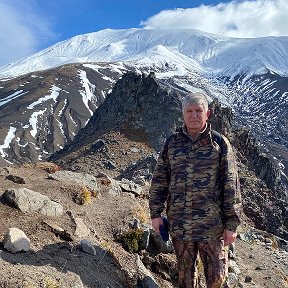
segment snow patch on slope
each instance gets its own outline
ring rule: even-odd
[[[14,93],[0,100],[0,106],[2,106],[19,97],[24,95],[28,93],[29,91],[22,92],[24,91],[22,90],[18,90],[20,91],[17,91]]]
[[[5,150],[3,149],[6,149],[10,147],[10,144],[13,139],[14,139],[16,130],[18,130],[14,127],[10,126],[8,133],[5,139],[3,144],[1,145],[0,146],[0,153],[3,159],[7,156],[9,155],[3,151]]]
[[[38,131],[37,130],[38,117],[44,114],[44,112],[48,109],[44,108],[46,109],[38,111],[32,113],[32,114],[29,120],[30,126],[32,127],[32,131],[31,129],[30,133],[35,139],[35,135],[36,137]]]
[[[27,109],[34,109],[35,107],[36,106],[42,103],[52,99],[54,102],[55,103],[57,98],[59,95],[59,91],[63,90],[62,89],[54,85],[53,85],[51,89],[50,88],[51,94],[49,95],[47,95],[39,99],[31,104],[27,106]]]
[[[87,77],[86,72],[86,71],[81,70],[78,72],[81,80],[81,82],[85,90],[83,91],[80,90],[79,92],[82,97],[83,101],[83,102],[90,113],[92,117],[93,114],[93,111],[91,110],[89,106],[89,102],[91,102],[93,98],[95,89],[95,85],[91,84]]]

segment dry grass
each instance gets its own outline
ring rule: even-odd
[[[34,165],[31,163],[24,163],[21,165],[25,168],[34,168]]]
[[[58,281],[56,281],[48,277],[47,276],[44,280],[44,288],[59,288],[61,287]]]
[[[54,163],[50,162],[37,162],[35,165],[36,167],[44,170],[48,172],[49,173],[54,173],[63,169],[58,165]]]
[[[115,255],[113,254],[117,253],[117,249],[118,249],[120,248],[116,247],[114,242],[110,240],[102,239],[100,243],[100,246],[105,250],[111,255]]]
[[[59,282],[55,280],[54,280],[47,276],[47,277],[44,278],[39,285],[37,285],[33,283],[29,282],[30,283],[26,283],[21,287],[24,288],[42,288],[40,287],[47,288],[61,288],[61,286]]]
[[[25,283],[22,288],[37,288],[37,286],[33,283],[28,282],[30,283]]]
[[[145,224],[149,224],[150,222],[150,215],[148,209],[149,208],[146,208],[139,203],[139,204],[135,205],[131,210],[131,214],[134,215],[132,216],[140,220],[141,223]]]

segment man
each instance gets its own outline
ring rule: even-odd
[[[163,225],[162,214],[166,206],[166,211],[169,224],[169,230],[177,258],[179,277],[179,288],[186,288],[197,287],[197,260],[198,253],[203,264],[207,288],[229,287],[227,283],[228,263],[228,253],[225,247],[235,241],[237,227],[240,223],[240,192],[236,164],[232,148],[227,138],[212,130],[210,126],[206,123],[210,113],[206,96],[202,93],[191,93],[184,98],[182,108],[184,122],[183,127],[167,139],[158,158],[158,162],[153,175],[150,191],[149,205],[153,228],[159,233],[160,226]]]

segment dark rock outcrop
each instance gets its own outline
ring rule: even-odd
[[[119,131],[123,133],[134,140],[144,142],[148,144],[157,150],[159,150],[165,138],[172,133],[181,122],[181,102],[180,95],[176,92],[161,88],[153,76],[138,75],[129,71],[116,83],[111,94],[109,94],[104,102],[96,111],[87,124],[85,128],[81,129],[73,142],[58,153],[57,153],[50,159],[55,159],[59,158],[63,155],[75,150],[86,144],[91,143],[97,139],[101,135],[109,131]]]
[[[116,83],[111,94],[109,94],[104,102],[95,112],[86,126],[80,130],[73,142],[68,145],[62,150],[52,155],[51,160],[56,160],[78,149],[82,146],[96,141],[101,135],[110,131],[119,131],[134,140],[146,143],[157,151],[159,151],[165,139],[175,131],[176,127],[182,125],[182,121],[181,100],[183,95],[170,89],[162,84],[159,84],[151,72],[148,76],[128,72]],[[211,103],[214,112],[210,120],[215,129],[223,133],[227,133],[231,128],[231,122],[232,114],[230,108],[224,108],[225,112],[222,111],[217,100]],[[222,117],[218,116],[222,113]]]
[[[257,176],[263,181],[264,181],[268,188],[272,190],[275,194],[276,199],[277,198],[288,202],[287,180],[281,172],[272,156],[265,152],[261,149],[251,131],[246,129],[234,129],[233,134],[232,144],[238,151],[238,156],[243,163],[249,168],[254,171]]]
[[[231,138],[232,145],[236,148],[239,164],[240,186],[241,184],[243,210],[245,214],[252,220],[256,228],[264,230],[286,239],[288,239],[288,203],[287,180],[281,172],[272,156],[263,152],[250,131],[246,129],[235,129]]]

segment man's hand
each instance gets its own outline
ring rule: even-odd
[[[230,231],[228,230],[224,230],[224,245],[226,246],[231,244],[236,240],[237,232]]]
[[[163,221],[161,217],[157,218],[152,219],[152,226],[153,228],[157,233],[158,234],[160,235],[160,230],[159,230],[161,225],[163,225]]]

